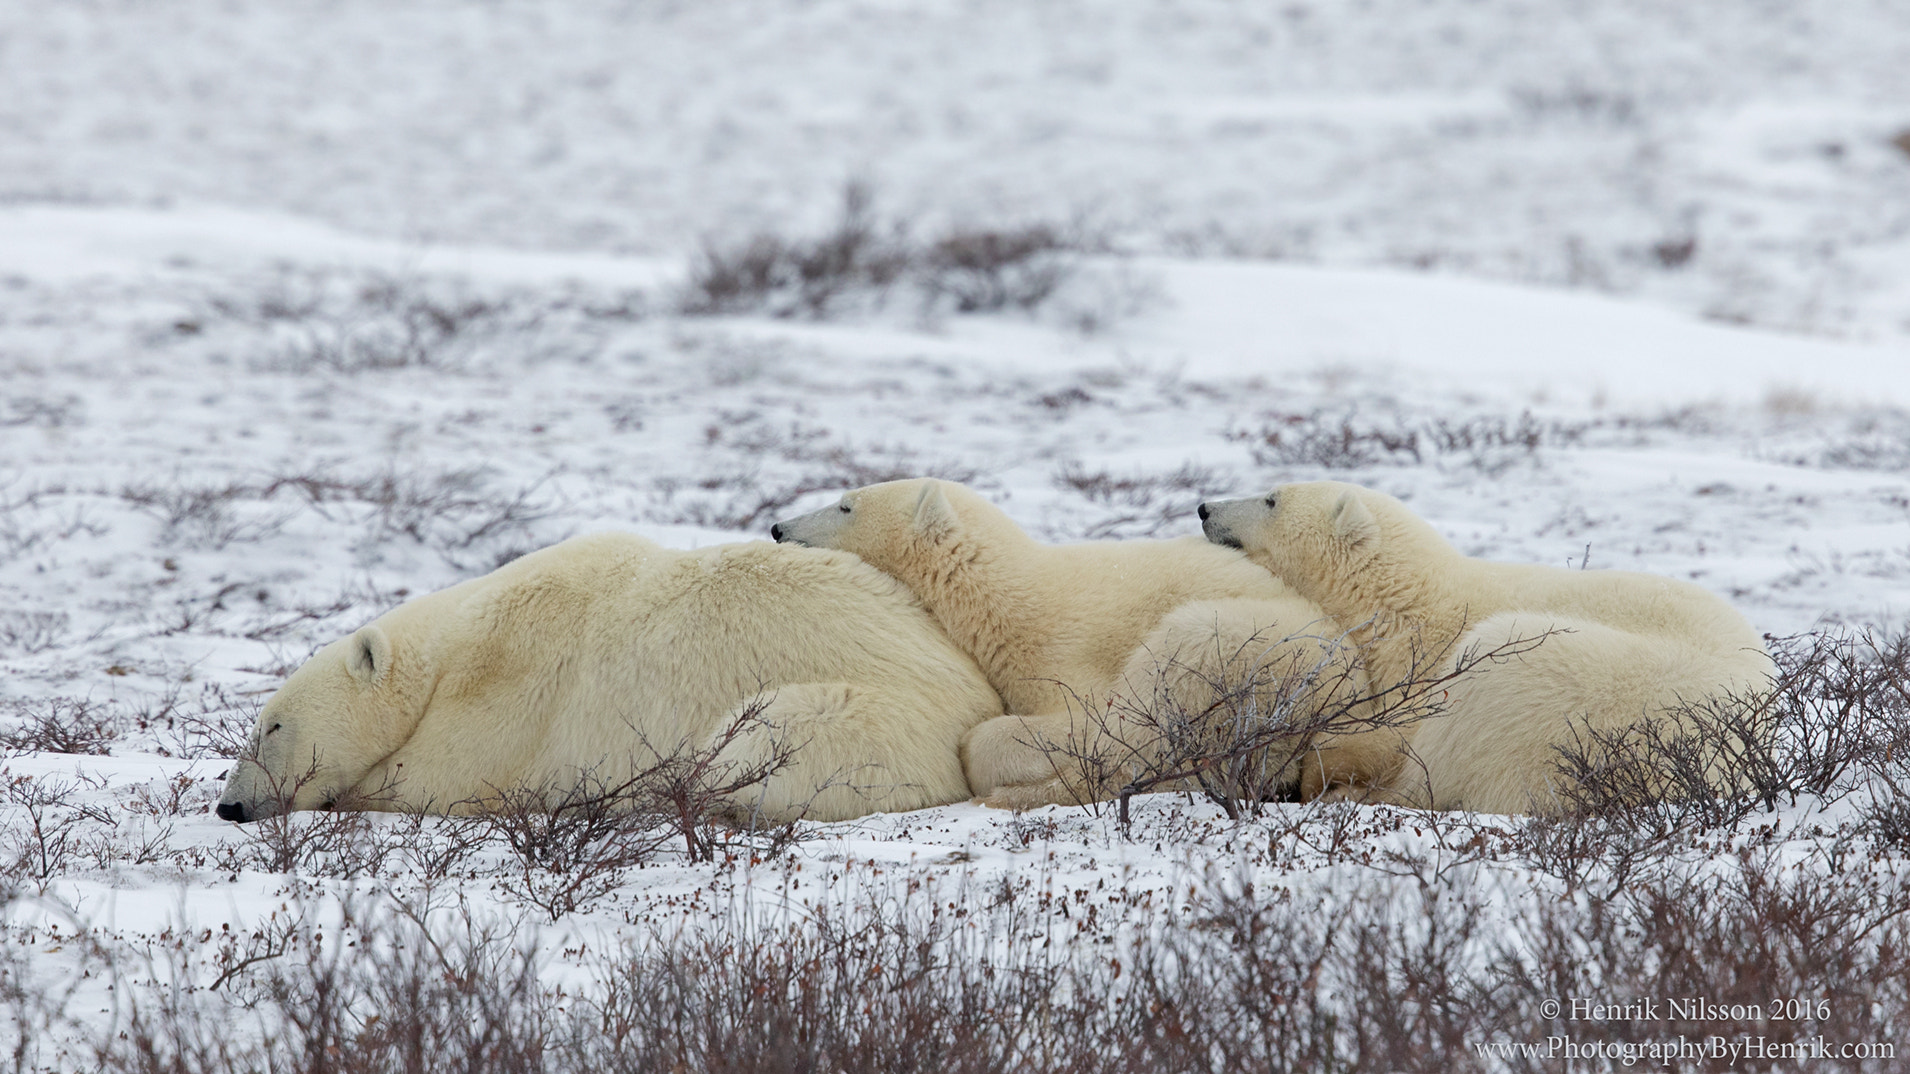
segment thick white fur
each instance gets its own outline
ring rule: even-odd
[[[978,726],[963,747],[969,782],[992,805],[1022,808],[1048,803],[1070,804],[1113,789],[1092,785],[1063,759],[1070,752],[1104,757],[1104,745],[1145,748],[1146,732],[1131,725],[1107,726],[1165,692],[1201,712],[1215,678],[1254,665],[1296,670],[1325,664],[1320,679],[1338,683],[1337,697],[1362,692],[1364,680],[1338,662],[1340,630],[1319,609],[1237,553],[1195,538],[1046,545],[1032,539],[998,508],[960,484],[922,479],[874,485],[847,493],[837,505],[777,525],[777,539],[851,551],[912,588],[953,639],[979,662],[1010,714]],[[1329,762],[1307,767],[1316,794],[1327,781],[1350,782],[1362,778]],[[1317,742],[1315,756],[1350,758],[1349,742]]]
[[[1756,630],[1725,602],[1694,584],[1647,574],[1497,563],[1465,557],[1394,497],[1343,482],[1283,485],[1268,497],[1204,504],[1203,515],[1210,540],[1237,547],[1350,627],[1365,653],[1374,688],[1444,673],[1467,653],[1484,654],[1508,643],[1542,639],[1520,655],[1481,663],[1451,686],[1446,715],[1421,724],[1411,742],[1421,766],[1403,769],[1394,789],[1416,804],[1507,813],[1548,810],[1558,805],[1550,785],[1560,747],[1588,727],[1611,731],[1649,719],[1676,720],[1680,704],[1746,694],[1768,685],[1772,666]]]
[[[521,558],[484,577],[408,602],[316,654],[265,704],[253,735],[257,761],[240,762],[220,801],[246,805],[246,818],[269,814],[282,791],[296,810],[349,802],[365,808],[470,811],[509,788],[574,788],[583,776],[615,782],[677,750],[705,748],[752,702],[764,703],[763,720],[727,746],[724,760],[762,760],[783,740],[796,745],[793,762],[732,808],[774,822],[800,814],[820,821],[948,803],[970,796],[957,751],[965,732],[1002,709],[976,664],[950,642],[904,587],[848,554],[756,542],[689,551],[669,550],[636,536],[608,533],[576,538]]]

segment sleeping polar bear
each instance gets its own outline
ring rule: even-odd
[[[1377,491],[1335,481],[1284,485],[1261,497],[1201,504],[1199,514],[1209,540],[1241,551],[1352,629],[1376,688],[1450,671],[1464,654],[1509,653],[1483,662],[1450,685],[1445,715],[1418,725],[1411,742],[1420,767],[1405,766],[1392,788],[1412,804],[1503,813],[1550,812],[1559,806],[1552,782],[1561,748],[1587,730],[1608,735],[1653,720],[1680,734],[1686,706],[1749,696],[1769,687],[1772,665],[1754,628],[1723,600],[1691,583],[1647,574],[1487,562],[1464,556],[1398,500]],[[1734,778],[1714,771],[1714,785]]]
[[[751,707],[761,713],[722,747],[722,761],[751,766],[793,746],[793,759],[733,806],[755,818],[829,820],[954,802],[970,796],[958,753],[964,734],[1002,709],[988,682],[901,585],[848,554],[755,542],[688,551],[669,550],[633,535],[607,533],[575,538],[518,559],[493,573],[405,603],[311,657],[261,709],[248,753],[232,774],[216,808],[219,817],[244,822],[280,811],[334,807],[471,812],[515,788],[560,793],[588,778],[613,786],[674,752],[709,748]]]

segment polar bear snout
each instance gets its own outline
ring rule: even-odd
[[[244,804],[239,802],[221,802],[216,805],[215,814],[221,819],[241,823],[246,823],[255,818],[250,817]]]
[[[770,526],[770,535],[776,541],[800,546],[824,548],[835,547],[834,541],[841,529],[845,508],[831,507],[815,512],[786,519]]]
[[[1216,501],[1200,504],[1197,512],[1202,524],[1203,534],[1212,543],[1237,549],[1243,547],[1242,539],[1230,521],[1228,507],[1248,501]]]

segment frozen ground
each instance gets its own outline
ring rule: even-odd
[[[1236,826],[1205,805],[1156,796],[1124,836],[1107,811],[1059,810],[1017,818],[966,805],[803,830],[789,848],[744,841],[715,864],[667,855],[557,914],[495,845],[441,867],[416,855],[457,839],[444,825],[381,817],[346,838],[241,829],[209,817],[230,745],[273,686],[310,651],[400,601],[579,531],[625,527],[681,546],[747,539],[857,483],[926,472],[972,482],[1048,540],[1192,533],[1198,500],[1322,475],[1374,484],[1406,499],[1470,554],[1691,577],[1779,636],[1832,624],[1900,626],[1910,609],[1910,154],[1899,150],[1910,27],[1886,5],[1601,5],[1598,16],[1499,4],[1123,5],[1089,18],[1066,6],[975,3],[513,7],[236,5],[185,9],[81,5],[0,11],[0,615],[0,731],[7,732],[8,948],[50,997],[74,990],[34,1061],[79,1067],[57,1040],[116,1024],[154,979],[207,988],[280,929],[399,900],[444,933],[498,921],[543,944],[545,980],[586,991],[611,952],[697,930],[879,918],[924,889],[991,921],[1001,945],[1060,935],[1076,953],[1143,939],[1248,884],[1329,916],[1341,892],[1470,890],[1510,921],[1581,887],[1496,848],[1517,825],[1281,805]],[[818,320],[680,314],[686,267],[702,236],[815,232],[857,174],[913,229],[1083,219],[1095,252],[1061,255],[1062,286],[1032,311],[970,315],[901,293]],[[1719,862],[1750,846],[1805,875],[1832,867],[1859,796],[1790,806],[1762,829],[1706,834]],[[1875,850],[1859,871],[1891,884],[1905,866],[1901,848]],[[146,961],[100,975],[117,944]]]

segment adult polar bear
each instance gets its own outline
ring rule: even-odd
[[[1511,813],[1557,808],[1550,784],[1560,747],[1587,729],[1614,733],[1652,719],[1676,723],[1685,704],[1746,695],[1769,685],[1772,666],[1756,631],[1735,609],[1696,585],[1648,574],[1495,563],[1465,557],[1395,498],[1352,484],[1322,482],[1284,485],[1264,497],[1205,503],[1198,510],[1209,540],[1239,549],[1353,629],[1376,687],[1447,672],[1465,653],[1484,654],[1506,645],[1518,654],[1484,661],[1450,685],[1446,714],[1416,728],[1411,747],[1423,769],[1403,768],[1393,789],[1415,805]]]
[[[1294,743],[1275,780],[1298,783],[1304,797],[1344,784],[1365,784],[1370,770],[1391,771],[1400,743],[1396,732],[1358,727],[1364,681],[1339,639],[1341,632],[1317,607],[1239,555],[1196,538],[1043,545],[1030,538],[1001,510],[961,484],[917,478],[874,485],[846,493],[837,504],[771,527],[776,540],[850,551],[908,585],[959,645],[978,660],[1010,714],[981,724],[965,741],[963,754],[969,782],[988,804],[1013,808],[1074,803],[1112,793],[1105,777],[1087,769],[1155,763],[1161,738],[1145,712],[1168,708],[1198,714],[1216,706],[1216,684],[1256,683],[1254,703],[1263,714],[1300,719],[1337,707],[1348,710],[1343,732]]]
[[[971,795],[960,766],[959,742],[968,730],[1002,709],[974,662],[956,648],[902,586],[847,554],[756,542],[677,552],[633,535],[607,533],[576,538],[520,558],[493,573],[405,603],[316,654],[264,705],[252,735],[252,760],[240,762],[219,800],[218,816],[243,822],[278,811],[353,802],[363,808],[473,811],[511,788],[565,791],[587,776],[614,785],[675,750],[707,748],[752,705],[761,713],[724,747],[722,761],[759,765],[783,745],[795,748],[790,763],[731,806],[774,822],[795,816],[827,820],[955,802]]]

